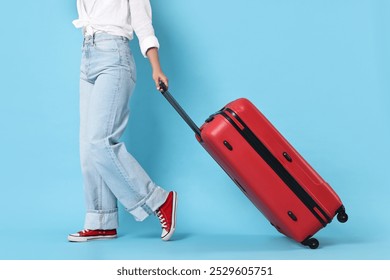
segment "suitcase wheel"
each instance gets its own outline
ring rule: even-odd
[[[345,211],[345,207],[343,205],[336,211],[337,215],[337,218],[340,223],[344,223],[347,222],[348,218],[348,216]]]
[[[309,238],[309,239],[304,240],[306,241],[301,242],[302,245],[307,246],[312,249],[315,249],[319,247],[319,241],[317,239],[313,238]]]
[[[340,223],[344,223],[347,222],[348,218],[348,215],[344,212],[339,213],[337,214],[337,218]]]

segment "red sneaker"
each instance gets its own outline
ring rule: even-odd
[[[89,240],[100,239],[110,239],[115,238],[117,237],[117,233],[116,229],[106,230],[97,229],[99,230],[92,230],[86,229],[73,234],[69,234],[68,236],[68,240],[72,242],[84,242]]]
[[[156,212],[156,214],[160,221],[162,228],[162,232],[161,237],[164,241],[168,241],[174,233],[176,224],[176,217],[177,197],[177,193],[175,192],[170,192],[165,202],[160,207]]]

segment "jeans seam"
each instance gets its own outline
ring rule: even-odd
[[[115,154],[113,153],[109,138],[108,136],[105,141],[106,149],[117,170],[122,177],[135,195],[137,199],[139,199],[143,197],[137,192],[135,190],[130,182],[128,177],[123,169],[121,165],[117,160]],[[120,79],[122,78],[118,78],[117,85],[116,90],[115,88],[115,93],[111,106],[110,122],[107,125],[106,131],[106,135],[109,135],[109,131],[113,130],[115,115],[114,111],[115,105],[117,102],[117,97],[119,93],[119,89]],[[122,69],[119,69],[119,77],[121,77],[122,72],[121,74]]]
[[[98,190],[99,194],[98,205],[97,205],[99,210],[103,209],[102,208],[103,202],[103,181],[102,176],[99,176],[99,188]]]

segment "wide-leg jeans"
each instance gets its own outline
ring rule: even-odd
[[[118,227],[118,213],[117,200],[121,203],[127,211],[133,215],[136,220],[141,221],[158,209],[164,203],[169,193],[155,184],[136,160],[127,150],[124,142],[120,140],[128,122],[129,116],[129,100],[135,87],[136,77],[135,63],[131,52],[127,38],[103,33],[98,33],[93,36],[85,36],[83,44],[80,79],[80,152],[81,168],[83,176],[86,207],[85,229],[113,229]]]

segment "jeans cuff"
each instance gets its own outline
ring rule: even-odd
[[[168,192],[163,189],[160,187],[156,187],[148,197],[144,200],[139,203],[135,208],[128,210],[129,213],[133,215],[136,221],[142,221],[155,212],[166,200],[168,196]]]
[[[95,210],[87,211],[85,221],[84,228],[87,229],[114,229],[118,228],[119,225],[118,220],[118,209],[114,209],[112,210]]]

